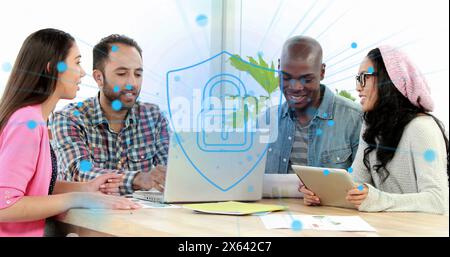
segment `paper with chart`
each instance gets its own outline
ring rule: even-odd
[[[301,222],[303,230],[320,230],[337,231],[360,232],[376,232],[375,228],[374,228],[360,217],[358,216],[334,216],[312,215],[291,215],[274,214],[270,215],[262,216],[260,218],[267,229],[276,229],[291,228],[292,223],[295,219]]]

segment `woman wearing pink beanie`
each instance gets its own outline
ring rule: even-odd
[[[356,156],[351,168],[353,178],[360,185],[348,192],[347,200],[352,203],[361,211],[373,212],[386,211],[411,212],[424,212],[440,214],[448,214],[449,202],[448,171],[449,156],[448,152],[449,146],[442,124],[430,113],[434,107],[429,88],[424,77],[406,55],[397,49],[387,46],[382,46],[370,51],[362,63],[356,76],[357,88],[361,101],[364,122],[361,132],[360,142]],[[311,192],[311,195],[305,194],[305,203],[312,205],[321,203],[319,198]]]

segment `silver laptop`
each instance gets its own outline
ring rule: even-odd
[[[229,147],[211,143],[207,151],[199,147],[198,140],[202,140],[197,133],[175,133],[171,138],[169,149],[168,165],[164,193],[159,193],[154,190],[146,191],[136,191],[132,196],[139,199],[168,203],[189,202],[209,202],[233,200],[238,201],[256,201],[262,199],[262,190],[266,159],[267,143],[260,142],[255,134],[253,138],[246,138],[254,140],[250,148],[248,144],[244,144],[241,152],[239,148],[239,144],[235,144]],[[209,133],[209,141],[213,142],[214,135]]]

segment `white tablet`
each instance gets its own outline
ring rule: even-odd
[[[305,186],[316,194],[320,199],[321,205],[356,209],[356,207],[345,199],[348,191],[352,189],[355,185],[351,177],[346,170],[341,169],[325,168],[312,167],[292,165],[292,168]]]

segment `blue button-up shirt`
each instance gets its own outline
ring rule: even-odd
[[[351,166],[357,151],[362,120],[362,113],[359,105],[350,100],[335,94],[325,86],[321,84],[321,91],[323,90],[322,102],[313,117],[308,127],[308,166],[335,168],[342,168],[346,169]],[[267,154],[266,173],[277,173],[284,174],[288,173],[289,161],[294,141],[297,121],[293,112],[285,102],[282,107],[278,121],[278,135],[275,141],[269,145]]]

